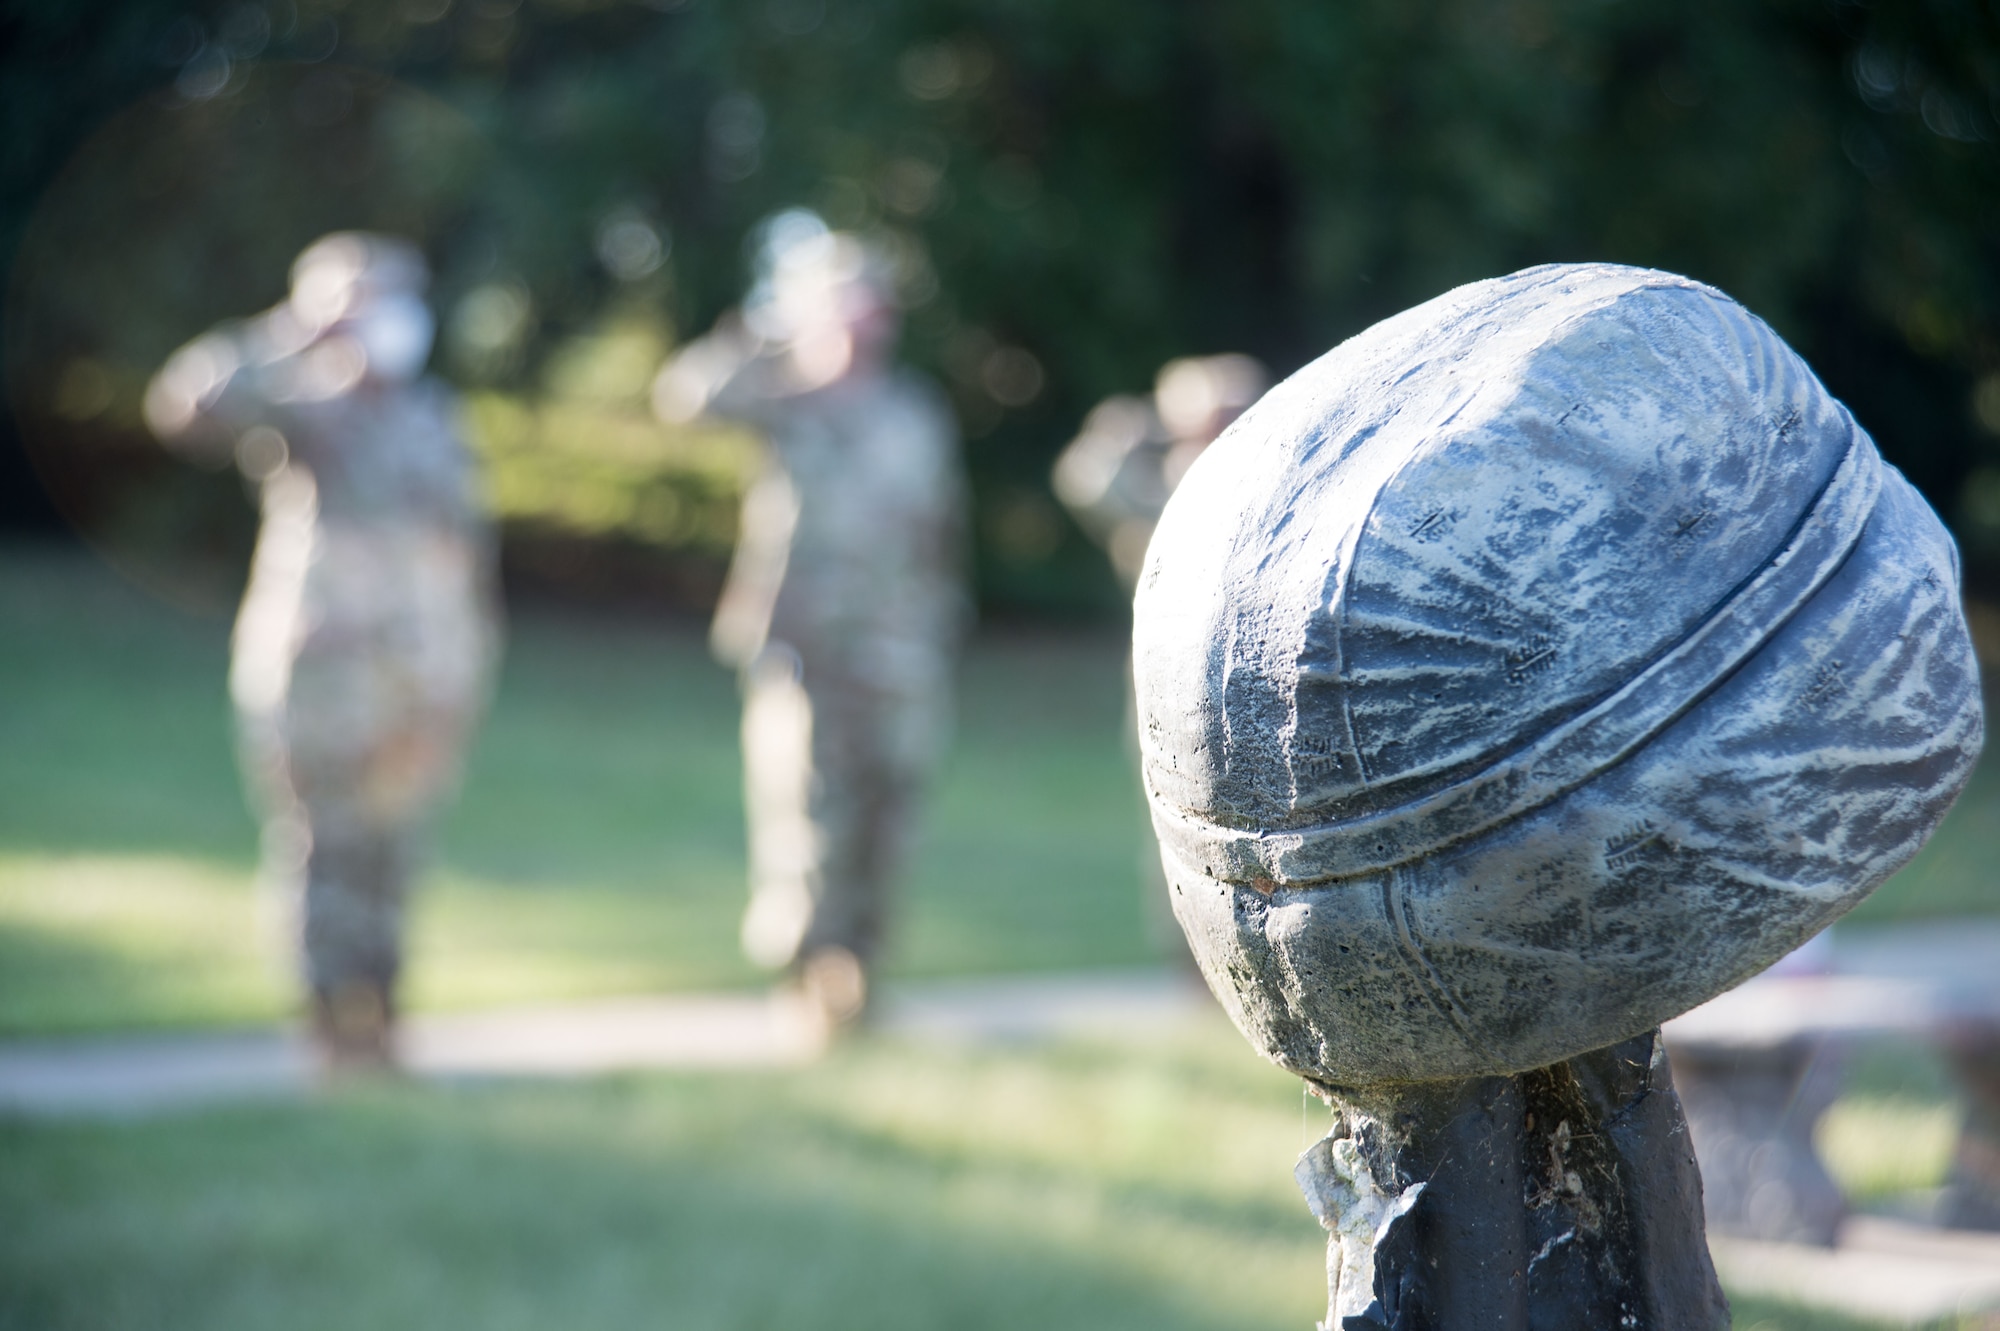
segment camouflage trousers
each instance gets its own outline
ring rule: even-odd
[[[904,857],[942,706],[942,688],[891,690],[812,668],[789,649],[773,644],[746,671],[742,729],[751,898],[742,926],[742,943],[750,959],[769,968],[793,967],[821,948],[840,947],[867,964],[879,950],[885,932],[893,877]]]
[[[263,874],[294,904],[303,975],[310,997],[319,1002],[339,1002],[341,994],[366,991],[391,1000],[403,966],[403,922],[413,876],[420,864],[427,829],[417,822],[357,827],[329,819],[315,820],[307,809],[268,815],[263,828]]]
[[[280,512],[268,515],[233,642],[230,691],[236,703],[239,757],[252,798],[264,817],[264,873],[296,906],[303,975],[316,1014],[337,1021],[350,1005],[363,1026],[390,1020],[403,957],[403,915],[429,821],[455,783],[460,759],[481,708],[498,635],[480,591],[480,550],[469,540],[424,529],[327,526]]]
[[[303,756],[287,747],[260,719],[242,718],[240,746],[246,773],[263,815],[262,872],[268,884],[292,904],[303,976],[309,998],[317,1009],[362,1004],[373,1007],[384,1020],[393,1017],[394,992],[403,966],[404,913],[428,829],[428,809],[420,806],[359,816],[352,800],[318,790],[291,779]]]
[[[268,886],[292,904],[311,1034],[330,1068],[385,1065],[395,1062],[392,1034],[398,1014],[397,988],[403,964],[404,913],[427,822],[415,808],[398,816],[357,818],[351,801],[306,799],[284,776],[297,757],[273,741],[268,728],[249,723],[241,748],[264,810],[262,872]]]

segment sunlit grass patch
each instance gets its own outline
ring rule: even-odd
[[[0,1208],[46,1221],[0,1231],[0,1326],[146,1328],[352,1327],[813,1328],[1300,1328],[1321,1312],[1323,1236],[1289,1182],[1298,1129],[1296,1082],[1257,1061],[1219,1021],[1174,1045],[975,1055],[867,1041],[816,1067],[784,1075],[635,1077],[582,1085],[372,1089],[300,1107],[226,1111],[129,1124],[0,1124]]]
[[[1324,1313],[1324,1237],[1290,1179],[1295,1153],[1328,1122],[1317,1101],[1303,1114],[1298,1081],[1258,1060],[1217,1015],[1175,1036],[1136,1043],[979,1052],[864,1038],[816,1066],[784,1073],[634,1076],[583,1083],[368,1087],[303,1105],[225,1110],[125,1123],[0,1123],[0,1214],[36,1216],[34,1226],[0,1226],[0,1328],[42,1331],[305,1328],[564,1327],[566,1331],[807,1327],[817,1330],[1302,1331]],[[1771,1331],[1850,1331],[1866,1323],[1745,1299],[1738,1322]]]
[[[1954,1103],[1912,1097],[1849,1094],[1834,1104],[1818,1124],[1816,1139],[1823,1161],[1850,1200],[1859,1203],[1937,1187],[1944,1184],[1961,1113]]]
[[[21,868],[0,926],[0,956],[17,958],[0,980],[0,1028],[18,1033],[264,1020],[289,1010],[283,907],[253,892],[256,833],[230,760],[225,619],[190,620],[73,553],[0,552],[0,688],[22,705],[0,710],[0,852]],[[441,818],[433,867],[413,899],[409,1000],[420,1009],[752,982],[735,940],[745,881],[735,682],[709,659],[698,623],[636,611],[579,615],[541,605],[517,612],[492,712],[471,755],[462,798]],[[1132,965],[1158,956],[1144,924],[1138,870],[1143,833],[1134,778],[1121,745],[1124,647],[1113,634],[1015,634],[979,638],[964,666],[958,736],[929,800],[899,906],[886,964],[900,975]],[[103,911],[62,914],[85,891],[65,878],[94,864]]]
[[[57,1034],[131,1027],[230,1024],[281,1019],[296,1009],[291,906],[237,865],[181,856],[61,856],[0,853],[0,1035]],[[626,888],[585,885],[523,887],[447,872],[420,887],[413,912],[408,998],[415,1009],[441,1009],[747,983],[754,977],[733,946],[733,890],[721,901],[692,900],[663,890],[641,898]]]
[[[417,905],[410,943],[409,1001],[415,1009],[439,1009],[540,1002],[655,991],[740,986],[758,979],[735,945],[736,882],[730,876],[678,888],[665,882],[649,892],[627,886],[510,884],[447,870],[427,885]]]
[[[1937,1048],[1926,1040],[1880,1038],[1858,1041],[1845,1054],[1843,1094],[1821,1119],[1815,1136],[1823,1160],[1850,1200],[1866,1208],[1938,1187],[1944,1179],[1963,1107],[1963,1090]]]
[[[290,985],[278,956],[276,912],[258,900],[247,872],[236,865],[174,855],[36,855],[0,853],[0,1035],[44,1034],[122,1026],[143,1012],[151,1025],[201,1024],[273,1017],[287,1010]]]

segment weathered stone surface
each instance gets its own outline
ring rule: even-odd
[[[1299,1180],[1316,1215],[1329,1230],[1329,1331],[1460,1331],[1570,1331],[1575,1328],[1656,1328],[1687,1331],[1728,1326],[1728,1311],[1702,1239],[1701,1182],[1657,1031],[1523,1075],[1379,1086],[1335,1093],[1336,1128],[1300,1159]]]
[[[1274,1060],[1327,1087],[1526,1072],[1639,1035],[1768,965],[1853,904],[1916,852],[1965,782],[1983,737],[1976,668],[1960,610],[1956,550],[1930,510],[1776,334],[1725,296],[1690,280],[1644,269],[1550,266],[1462,288],[1365,331],[1275,388],[1199,460],[1165,511],[1135,601],[1135,670],[1147,784],[1177,914],[1212,986],[1246,1035]]]

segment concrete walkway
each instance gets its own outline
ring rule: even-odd
[[[768,1067],[798,1064],[818,1053],[810,1028],[781,1002],[762,992],[658,996],[411,1018],[401,1038],[405,1064],[419,1078],[578,1077],[624,1070]],[[1757,980],[1668,1025],[1670,1031],[1758,1038],[1803,1021],[1867,1031],[1911,1030],[1945,1009],[1981,1008],[2000,997],[2000,921],[1943,921],[1932,924],[1842,931],[1835,936],[1833,975],[1779,983]],[[295,1030],[265,1028],[225,1032],[0,1042],[0,1112],[118,1115],[232,1099],[301,1094],[313,1084],[313,1061]],[[1018,1043],[1168,1029],[1216,1006],[1196,980],[1161,969],[910,982],[885,986],[874,1027],[890,1036],[972,1043]]]
[[[404,1064],[417,1078],[580,1077],[627,1070],[752,1068],[801,1064],[820,1052],[813,1031],[797,1012],[775,997],[758,992],[630,998],[553,1006],[413,1017],[399,1041]],[[299,1032],[281,1027],[239,1031],[0,1043],[0,1110],[34,1114],[129,1115],[231,1100],[299,1096],[315,1085],[314,1062]],[[1166,972],[1138,971],[912,983],[887,987],[874,1028],[887,1035],[956,1043],[1003,1044],[1170,1029],[1215,1006],[1198,982]]]
[[[1731,1293],[1776,1298],[1863,1318],[1915,1326],[1963,1316],[1966,1329],[2000,1326],[2000,1234],[1938,1229],[1883,1217],[1855,1215],[1844,1221],[1837,1246],[1829,1248],[1711,1236],[1710,1247],[1719,1274]],[[1993,1320],[1968,1320],[1982,1314],[1993,1314]]]

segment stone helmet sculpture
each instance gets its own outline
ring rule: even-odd
[[[1977,668],[1961,610],[1956,549],[1932,511],[1770,327],[1713,288],[1662,272],[1607,265],[1555,265],[1460,288],[1352,337],[1266,395],[1202,457],[1165,511],[1135,598],[1135,667],[1146,783],[1177,915],[1212,986],[1250,1040],[1292,1071],[1329,1086],[1523,1072],[1638,1034],[1749,977],[1843,913],[1916,853],[1966,781],[1983,739]]]

